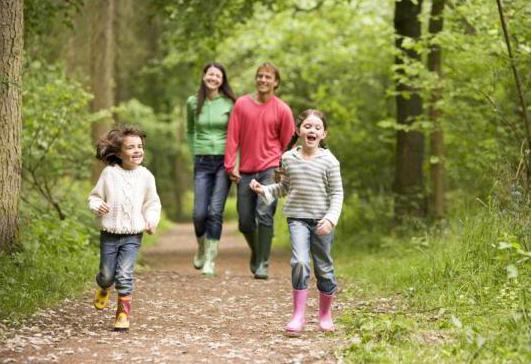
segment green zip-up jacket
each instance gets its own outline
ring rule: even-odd
[[[233,101],[225,96],[220,95],[211,100],[206,98],[200,114],[196,116],[197,98],[195,95],[189,97],[186,103],[187,111],[187,139],[193,155],[224,155],[225,151],[227,131],[227,126],[230,114],[233,107]]]

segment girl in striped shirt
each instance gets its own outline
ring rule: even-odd
[[[334,326],[331,313],[331,307],[336,287],[333,262],[330,252],[333,241],[333,231],[339,220],[343,199],[343,192],[339,162],[323,144],[327,134],[327,123],[324,115],[321,111],[310,109],[301,113],[297,119],[297,126],[293,141],[282,156],[281,165],[285,172],[280,182],[272,185],[262,185],[255,180],[251,180],[250,187],[267,201],[288,195],[284,210],[288,222],[292,251],[291,263],[292,271],[293,300],[294,308],[292,317],[286,328],[286,335],[297,336],[302,333],[305,321],[304,315],[308,292],[308,283],[310,276],[310,255],[312,259],[319,292],[319,326],[322,331],[334,331]],[[301,145],[291,149],[298,139]]]

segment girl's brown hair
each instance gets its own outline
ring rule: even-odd
[[[137,136],[141,138],[143,145],[146,137],[146,134],[138,128],[127,126],[117,128],[113,129],[99,140],[96,146],[96,158],[108,165],[122,164],[122,160],[119,156],[124,139],[128,136]]]
[[[307,109],[298,115],[296,122],[296,129],[298,130],[303,122],[305,120],[312,115],[317,117],[322,121],[324,129],[327,130],[327,121],[325,116],[323,112],[316,109]],[[286,151],[291,149],[295,145],[299,137],[296,131],[287,146]],[[323,138],[318,145],[322,148],[326,148],[326,144]]]

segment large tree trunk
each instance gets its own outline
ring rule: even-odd
[[[0,0],[0,131],[0,251],[8,253],[21,249],[19,238],[19,200],[21,185],[21,135],[22,123],[21,109],[22,105],[21,88],[21,77],[23,42],[23,0]]]
[[[395,201],[395,219],[399,222],[408,216],[417,217],[424,217],[426,213],[426,204],[424,195],[423,174],[424,142],[424,136],[422,132],[417,130],[405,130],[401,129],[397,133],[395,179],[394,183]],[[421,25],[418,17],[421,10],[422,0],[417,0],[416,4],[411,0],[402,0],[395,3],[394,23],[396,34],[396,47],[399,53],[395,58],[398,75],[396,83],[397,94],[396,99],[398,125],[409,127],[415,122],[417,117],[422,116],[422,101],[420,96],[410,80],[405,80],[406,75],[402,68],[408,59],[414,61],[420,61],[420,55],[414,49],[405,49],[402,45],[405,38],[410,38],[417,41],[421,34]]]
[[[432,191],[430,201],[430,213],[434,218],[439,219],[443,217],[445,208],[444,203],[445,188],[444,179],[444,134],[439,122],[440,115],[440,111],[437,107],[437,103],[441,97],[441,91],[437,86],[432,93],[428,113],[428,117],[433,124],[434,128],[430,136],[431,149],[430,168]],[[435,37],[443,28],[443,12],[446,0],[433,0],[431,10],[429,24],[429,30],[430,38]],[[428,70],[435,73],[440,77],[442,76],[441,63],[441,47],[437,44],[431,44],[428,55],[427,64]]]
[[[93,17],[93,21],[91,47],[91,83],[94,96],[91,107],[93,112],[111,108],[115,104],[114,99],[114,36],[115,0],[94,0],[92,13]],[[103,118],[92,125],[92,138],[94,143],[112,127],[113,123],[113,116]],[[97,180],[102,168],[102,164],[98,162],[94,164],[92,176],[93,181]]]

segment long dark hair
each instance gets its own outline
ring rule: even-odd
[[[326,131],[327,129],[327,121],[324,113],[316,109],[307,109],[298,115],[296,122],[296,129],[298,130],[305,119],[306,120],[309,116],[313,115],[317,117],[322,120],[323,126]],[[296,131],[292,137],[286,148],[286,152],[287,151],[293,148],[297,141],[299,137]],[[326,144],[323,138],[318,145],[322,148],[327,148]]]
[[[221,71],[223,78],[220,88],[221,93],[223,94],[234,102],[236,101],[236,97],[230,86],[226,71],[223,65],[215,62],[207,63],[203,68],[201,81],[199,89],[197,93],[197,106],[195,112],[196,115],[199,115],[202,109],[205,100],[207,96],[207,89],[203,80],[204,76],[210,67],[214,67]]]
[[[119,156],[124,139],[128,136],[137,136],[141,138],[143,145],[147,135],[141,130],[130,126],[123,126],[112,130],[111,130],[97,142],[96,149],[96,158],[108,165],[122,164],[122,160]]]

